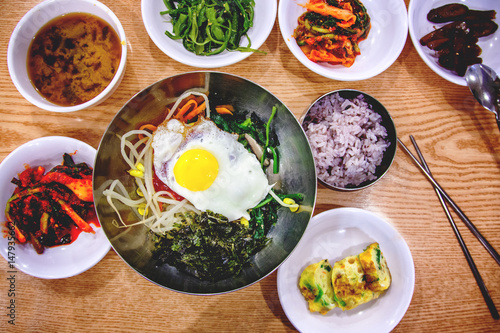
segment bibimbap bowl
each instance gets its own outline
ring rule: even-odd
[[[387,109],[377,100],[368,94],[355,90],[346,89],[329,92],[315,100],[303,116],[301,122],[312,149],[315,161],[317,176],[320,183],[330,189],[348,191],[363,189],[373,184],[382,178],[389,169],[396,154],[397,138],[395,125]]]
[[[135,95],[117,114],[111,122],[103,136],[98,149],[94,170],[94,201],[99,220],[104,231],[116,253],[135,271],[155,284],[178,292],[201,295],[219,294],[238,290],[259,281],[274,271],[290,254],[296,246],[305,231],[314,209],[317,184],[313,157],[306,137],[298,121],[285,105],[266,89],[244,78],[219,72],[200,71],[181,74],[169,77],[155,83]],[[277,223],[269,230],[270,243],[252,257],[249,264],[237,275],[213,282],[202,280],[175,267],[160,263],[153,256],[154,242],[149,228],[143,224],[125,228],[116,228],[117,214],[110,206],[103,192],[109,187],[112,180],[120,180],[131,197],[137,198],[135,179],[128,174],[130,166],[123,160],[120,137],[146,123],[161,122],[165,117],[165,105],[172,105],[187,89],[207,93],[212,112],[217,104],[231,105],[237,110],[244,110],[254,112],[263,119],[270,119],[273,106],[277,106],[277,111],[272,121],[272,126],[279,140],[280,168],[278,175],[267,175],[270,184],[275,184],[273,189],[285,193],[303,193],[303,200],[298,211],[294,212],[285,207],[279,208]],[[115,201],[116,208],[127,225],[139,221],[138,210]]]

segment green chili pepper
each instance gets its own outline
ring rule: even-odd
[[[276,148],[272,147],[270,147],[271,153],[272,151],[273,159],[273,172],[274,174],[278,174],[279,172],[279,156],[278,151]]]
[[[330,33],[330,30],[328,29],[317,26],[311,26],[311,30],[315,31],[316,32],[323,33],[327,34],[325,33]]]
[[[270,125],[277,111],[277,107],[275,106],[273,106],[272,110],[271,115],[266,125],[266,140],[265,145],[263,149],[263,152],[261,160],[261,167],[265,166],[264,165],[264,161],[265,161],[268,150],[269,145],[269,141]]]

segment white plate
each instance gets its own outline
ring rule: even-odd
[[[141,7],[143,22],[150,37],[157,47],[170,57],[178,62],[195,67],[204,68],[213,68],[227,66],[238,62],[252,55],[252,52],[224,51],[220,54],[209,56],[200,56],[186,50],[182,44],[182,40],[173,40],[164,34],[166,30],[172,32],[172,24],[169,22],[170,18],[168,15],[161,16],[159,12],[167,10],[162,0],[142,0]],[[255,49],[259,49],[268,37],[275,23],[277,10],[277,4],[276,0],[255,0],[253,28],[251,27],[248,32],[251,42],[251,47]],[[247,45],[247,40],[244,36],[241,41],[241,45]],[[256,55],[261,56],[265,57],[265,55]]]
[[[427,14],[431,9],[436,8],[449,3],[460,3],[466,5],[471,9],[480,10],[496,10],[497,14],[494,22],[500,25],[500,0],[462,0],[458,1],[446,0],[411,0],[408,9],[410,37],[415,48],[422,59],[436,74],[449,81],[458,85],[467,86],[465,79],[457,75],[452,71],[442,68],[438,63],[438,58],[434,55],[435,52],[426,47],[420,45],[419,40],[428,33],[446,24],[446,23],[437,24],[427,21]],[[477,45],[482,49],[481,57],[484,64],[492,68],[498,73],[500,72],[500,57],[497,55],[500,48],[500,28],[495,33],[489,36],[480,38]]]
[[[96,233],[92,234],[82,232],[74,243],[44,249],[44,254],[38,255],[31,244],[15,244],[15,249],[9,253],[9,239],[5,237],[0,237],[0,249],[2,256],[19,270],[36,277],[50,279],[65,278],[79,274],[94,266],[110,251],[110,244],[101,228],[96,228],[92,225]],[[0,189],[0,221],[7,221],[4,212],[7,201],[11,196],[16,186],[9,181],[24,170],[27,163],[30,167],[43,166],[48,171],[53,167],[62,163],[64,153],[76,153],[73,157],[75,163],[84,162],[93,167],[96,154],[96,149],[85,143],[72,138],[56,136],[50,136],[33,140],[22,145],[9,154],[0,165]],[[13,251],[15,257],[14,261],[10,259]],[[3,222],[1,228],[5,229]]]
[[[410,304],[413,294],[415,278],[414,264],[411,253],[406,243],[399,233],[386,221],[375,214],[365,210],[354,208],[339,208],[324,212],[314,216],[299,244],[292,254],[278,269],[277,284],[280,301],[287,316],[294,326],[301,332],[347,332],[351,333],[362,332],[389,332],[396,326],[403,317]],[[392,277],[391,287],[380,298],[347,311],[336,308],[324,315],[310,312],[307,304],[298,287],[299,278],[304,268],[313,263],[326,259],[333,263],[350,255],[354,255],[363,251],[365,247],[374,242],[378,242],[383,253],[386,258]]]
[[[316,63],[309,60],[298,46],[293,36],[294,31],[298,24],[296,19],[307,10],[297,4],[307,3],[307,0],[281,0],[278,9],[278,18],[282,35],[288,47],[295,57],[305,66],[314,72],[325,77],[342,81],[354,81],[368,79],[382,73],[394,63],[402,51],[408,35],[408,17],[405,4],[403,0],[382,1],[378,0],[361,0],[371,19],[371,28],[367,39],[360,42],[361,55],[357,56],[353,65],[348,68],[342,65],[333,65],[325,63]]]

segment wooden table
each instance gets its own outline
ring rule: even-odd
[[[265,56],[253,55],[241,62],[218,70],[243,76],[267,88],[280,99],[299,117],[318,96],[335,89],[350,88],[361,90],[379,99],[389,110],[396,124],[399,137],[410,146],[409,134],[415,136],[436,178],[494,247],[500,251],[500,135],[492,114],[481,107],[466,88],[449,83],[432,72],[420,58],[408,37],[405,47],[396,62],[381,75],[359,82],[343,82],[327,79],[308,70],[290,53],[282,37],[277,19],[273,30],[261,49],[269,53]],[[96,266],[77,276],[60,280],[42,280],[18,271],[15,285],[16,327],[7,324],[8,288],[6,260],[0,262],[0,331],[108,331],[260,331],[285,332],[295,330],[281,308],[277,292],[276,272],[252,286],[230,294],[206,297],[185,295],[158,287],[138,275],[111,250]],[[388,174],[377,184],[365,190],[349,193],[332,191],[319,186],[315,214],[337,207],[359,207],[378,214],[389,221],[404,237],[412,252],[416,274],[415,288],[410,308],[393,332],[485,332],[500,331],[500,322],[492,319],[456,239],[430,184],[403,151],[399,147],[395,160]],[[197,70],[174,61],[160,51],[148,36],[141,18],[140,0],[102,0],[122,21],[128,40],[128,55],[126,73],[117,91],[101,105],[82,111],[65,114],[47,112],[32,105],[19,94],[9,77],[6,56],[10,34],[19,20],[38,0],[5,0],[0,2],[0,31],[0,130],[1,136],[0,161],[21,144],[43,136],[58,135],[76,138],[97,148],[104,130],[115,114],[134,94],[156,81],[175,74]],[[495,303],[500,309],[500,268],[457,217],[457,223]]]

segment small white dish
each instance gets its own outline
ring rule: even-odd
[[[253,52],[224,51],[219,54],[208,56],[200,56],[186,50],[183,45],[181,40],[173,40],[164,34],[166,30],[172,32],[172,26],[169,15],[160,16],[160,12],[167,10],[163,1],[151,0],[142,0],[141,5],[142,16],[145,27],[150,37],[157,47],[167,55],[173,59],[183,64],[195,67],[204,68],[216,68],[231,65],[245,59],[250,56]],[[276,0],[255,0],[253,27],[249,29],[248,34],[251,41],[251,47],[255,49],[259,49],[268,37],[275,23],[277,10],[277,4]],[[244,36],[241,41],[241,45],[247,45],[248,41]]]
[[[440,27],[448,23],[433,23],[427,20],[427,15],[430,10],[454,2],[450,0],[411,0],[408,9],[410,37],[415,48],[422,59],[435,73],[452,83],[463,86],[467,86],[465,78],[459,76],[453,72],[442,67],[438,63],[438,59],[435,55],[434,51],[420,44],[420,38]],[[484,64],[494,69],[497,73],[500,72],[500,58],[497,53],[500,48],[500,28],[495,33],[489,36],[479,38],[477,45],[482,49],[481,57]],[[496,0],[483,0],[479,1],[469,0],[456,1],[456,2],[467,6],[471,9],[478,10],[494,10],[498,13],[493,21],[500,25],[500,1]]]
[[[99,104],[109,97],[116,90],[122,79],[125,71],[127,54],[127,48],[125,34],[124,30],[119,20],[113,12],[107,7],[101,3],[95,0],[45,0],[34,7],[24,15],[15,28],[10,38],[7,53],[7,60],[9,73],[14,84],[23,97],[31,103],[45,110],[56,112],[69,112],[82,110]],[[78,105],[70,106],[61,106],[50,102],[37,92],[28,75],[27,64],[27,55],[31,42],[38,31],[47,23],[53,19],[62,15],[76,12],[89,13],[99,17],[111,25],[118,35],[122,44],[120,64],[117,71],[109,85],[98,95],[89,101]]]
[[[39,278],[52,279],[67,278],[82,273],[97,264],[109,251],[111,246],[102,228],[96,228],[92,225],[96,234],[82,232],[75,241],[70,244],[45,249],[44,254],[38,255],[31,244],[9,244],[9,237],[0,237],[0,252],[9,264],[12,270],[19,270],[25,273]],[[33,167],[41,165],[48,171],[53,167],[62,163],[64,153],[74,153],[73,158],[75,163],[85,162],[93,168],[96,153],[96,149],[85,143],[69,137],[49,136],[30,141],[17,148],[6,157],[0,165],[0,188],[2,188],[0,195],[0,214],[1,228],[6,230],[4,222],[6,218],[4,213],[7,201],[13,193],[16,186],[10,181],[24,170],[26,165]],[[14,246],[9,250],[9,245]]]
[[[354,333],[359,332],[390,332],[401,320],[409,307],[414,290],[415,276],[414,264],[410,250],[401,235],[386,220],[371,212],[356,208],[339,208],[323,212],[313,217],[306,231],[299,244],[288,259],[278,268],[277,283],[279,298],[285,313],[294,326],[301,332],[323,332],[330,331],[339,333],[344,332]],[[348,256],[357,254],[363,251],[366,246],[377,241],[386,259],[392,276],[392,283],[388,290],[377,299],[347,311],[336,308],[330,311],[325,315],[310,312],[306,301],[300,292],[298,285],[299,278],[304,268],[313,263],[328,259],[331,264]]]
[[[355,81],[368,79],[382,73],[394,63],[402,51],[408,35],[408,18],[405,4],[403,0],[384,1],[374,0],[365,0],[361,1],[366,8],[371,20],[371,28],[367,39],[359,43],[361,54],[357,56],[353,65],[348,68],[342,65],[334,65],[326,63],[315,63],[307,58],[297,44],[293,36],[294,31],[298,24],[297,18],[307,10],[299,5],[307,2],[307,0],[281,0],[278,9],[278,18],[282,35],[288,47],[292,53],[301,63],[312,71],[327,78],[343,81]]]

